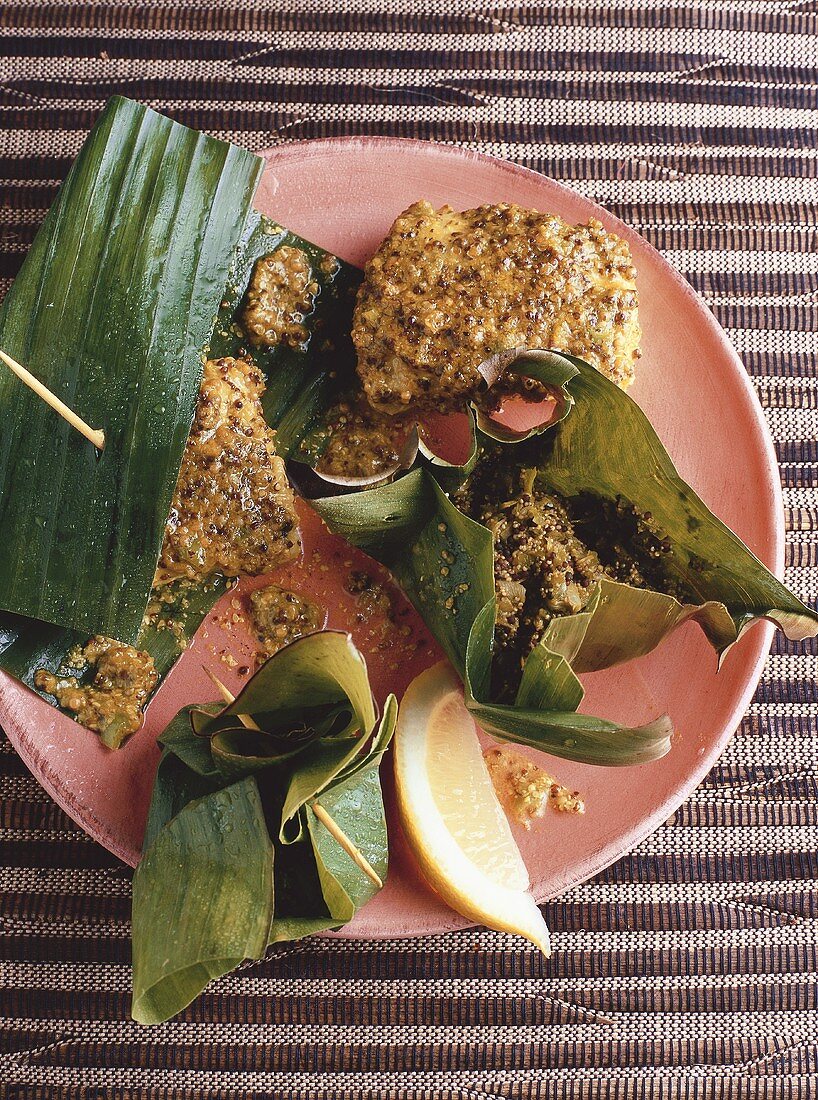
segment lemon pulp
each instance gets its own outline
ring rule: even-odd
[[[496,795],[479,744],[475,722],[464,704],[461,685],[444,661],[418,676],[407,689],[401,704],[394,745],[394,757],[398,805],[405,835],[427,881],[453,909],[475,922],[499,930],[520,934],[536,944],[547,956],[550,952],[548,929],[529,891],[529,878],[514,837]]]

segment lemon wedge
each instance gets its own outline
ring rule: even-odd
[[[494,790],[477,738],[477,727],[464,703],[461,684],[444,661],[419,675],[408,687],[401,703],[394,741],[394,761],[399,812],[405,835],[427,881],[449,906],[469,919],[494,929],[522,935],[550,956],[549,932],[529,889],[529,876],[505,815]]]

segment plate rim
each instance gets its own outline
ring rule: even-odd
[[[488,164],[512,176],[538,182],[544,181],[588,209],[589,216],[597,217],[627,240],[635,240],[670,277],[675,286],[717,340],[724,356],[731,361],[761,441],[771,497],[772,543],[772,570],[779,579],[783,572],[785,549],[785,522],[780,470],[770,429],[747,371],[721,324],[681,273],[643,236],[616,215],[567,184],[528,167],[485,152],[443,142],[376,135],[359,135],[299,140],[265,148],[258,154],[269,167],[277,159],[308,159],[311,153],[371,147],[411,149],[423,155],[447,155]],[[606,869],[635,848],[687,800],[721,756],[740,723],[755,692],[775,634],[775,624],[766,620],[755,624],[749,638],[755,644],[747,656],[748,672],[743,691],[738,695],[722,729],[677,790],[621,837],[617,853],[595,860],[589,857],[576,865],[570,878],[555,892],[535,899],[541,905]],[[29,745],[25,729],[7,715],[3,729],[26,767],[58,806],[96,842],[125,863],[134,866],[115,837],[106,832],[102,822],[50,776],[45,755]],[[358,932],[353,925],[325,935],[335,938],[358,940],[415,937],[475,927],[473,923],[453,912],[445,927],[434,932],[422,928],[414,932],[370,929]],[[0,673],[0,703],[2,707],[2,683],[15,679],[5,672]]]

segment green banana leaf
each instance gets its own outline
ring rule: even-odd
[[[132,1013],[137,1023],[159,1023],[183,1008],[208,981],[235,968],[244,958],[259,958],[265,952],[273,909],[273,846],[267,834],[263,806],[255,778],[247,778],[190,802],[162,829],[144,855],[133,879],[133,918],[132,927],[134,983]]]
[[[208,739],[195,736],[191,722],[191,713],[199,708],[188,706],[178,712],[161,736],[160,741],[163,749],[154,782],[143,844],[143,852],[147,852],[163,828],[190,802],[220,789],[226,782],[213,761]],[[217,703],[200,708],[212,714],[217,714],[221,708]]]
[[[671,728],[666,716],[637,730],[624,730],[602,719],[574,714],[584,694],[578,674],[608,667],[649,652],[688,618],[699,623],[721,658],[749,624],[761,616],[777,623],[792,640],[818,635],[818,614],[795,597],[704,504],[678,474],[644,414],[626,394],[584,361],[552,352],[517,351],[506,355],[502,366],[565,392],[560,415],[545,428],[516,435],[482,431],[486,421],[478,419],[478,450],[491,449],[491,462],[536,469],[536,485],[590,511],[625,504],[650,517],[652,526],[670,541],[666,583],[674,594],[602,579],[582,612],[554,620],[526,662],[513,706],[491,699],[491,672],[495,609],[490,532],[466,519],[430,480],[437,479],[449,490],[461,483],[475,463],[443,469],[432,461],[391,485],[351,496],[315,500],[314,505],[332,529],[391,568],[464,679],[467,703],[480,725],[496,735],[573,759],[600,764],[642,763],[668,751]],[[462,588],[462,574],[471,571],[470,589]],[[436,554],[450,569],[435,568]],[[500,375],[488,373],[490,384]]]
[[[167,1019],[187,1005],[213,977],[235,967],[243,958],[261,958],[269,945],[344,925],[378,889],[333,838],[311,808],[317,793],[324,808],[385,880],[388,869],[388,837],[378,769],[395,728],[397,701],[390,695],[379,723],[364,661],[346,634],[321,631],[298,640],[269,659],[228,709],[213,704],[185,707],[160,737],[163,749],[150,805],[143,859],[134,878],[134,1019],[147,1024]],[[334,703],[342,699],[350,718],[341,732],[326,731],[321,721],[304,737],[304,714],[317,711],[323,699]],[[249,715],[261,728],[253,742],[234,741],[228,767],[220,746],[226,732],[237,732],[237,715]],[[288,723],[294,735],[287,754],[259,754],[258,744],[271,731],[279,743],[285,742]],[[342,763],[334,752],[316,753],[316,749],[333,747],[336,740],[344,747]],[[297,822],[299,829],[285,835],[286,822]]]
[[[250,680],[235,701],[214,717],[201,710],[192,713],[192,727],[199,737],[211,737],[211,754],[218,769],[232,778],[294,759],[295,764],[282,805],[279,838],[282,843],[292,843],[304,834],[300,814],[309,801],[374,757],[382,755],[394,731],[397,707],[392,696],[387,700],[382,721],[378,724],[365,661],[347,633],[328,630],[300,637],[269,659]],[[244,728],[235,716],[251,715],[261,731]]]
[[[669,750],[672,727],[666,715],[639,729],[624,728],[605,720],[571,713],[581,700],[581,686],[570,668],[562,678],[559,693],[547,675],[547,690],[536,693],[529,674],[523,708],[494,705],[490,697],[490,676],[495,607],[492,535],[485,527],[465,516],[453,505],[427,468],[413,471],[393,484],[345,496],[323,498],[310,502],[332,530],[391,569],[464,681],[467,705],[477,720],[499,738],[526,743],[559,756],[599,764],[635,764],[660,757]]]
[[[93,669],[78,670],[67,664],[71,650],[88,642],[88,634],[8,613],[0,613],[0,667],[50,702],[52,698],[35,687],[34,674],[43,667],[60,675],[73,676],[81,683],[89,682],[93,676]],[[173,621],[173,630],[157,623],[142,626],[134,645],[152,656],[158,676],[157,690],[213,605],[227,589],[228,583],[223,577],[214,576],[198,585],[176,590],[174,599],[163,605],[161,620]],[[122,742],[118,741],[107,746],[117,749]]]
[[[494,599],[475,618],[467,648],[465,681],[467,705],[481,728],[499,738],[530,746],[572,760],[610,766],[646,763],[667,753],[672,727],[665,715],[639,729],[624,728],[602,718],[574,714],[584,694],[581,683],[570,665],[569,628],[578,626],[579,614],[556,621],[570,624],[563,639],[552,639],[553,649],[548,649],[544,643],[535,648],[526,661],[520,686],[513,706],[490,702],[490,672],[494,622]],[[556,651],[561,640],[564,644],[565,655]]]
[[[382,880],[386,879],[388,868],[388,844],[386,832],[381,826],[385,816],[377,761],[359,770],[349,778],[335,784],[321,796],[321,805],[346,834],[355,838],[356,845]],[[311,809],[307,814],[308,829],[324,900],[333,920],[346,924],[377,890],[371,879],[360,873],[348,853],[340,847]]]
[[[116,97],[108,102],[70,171],[0,309],[0,348],[24,364],[88,423],[105,431],[105,449],[100,453],[4,367],[0,375],[0,402],[4,424],[0,445],[0,518],[4,543],[4,566],[0,573],[0,609],[73,629],[134,641],[139,633],[201,378],[202,360],[263,163],[250,152],[188,129],[136,103]]]
[[[551,415],[546,423],[521,431],[513,430],[492,417],[486,409],[475,403],[465,409],[471,443],[468,454],[460,464],[448,461],[437,452],[442,441],[433,440],[434,433],[424,431],[429,422],[419,424],[419,444],[420,464],[429,469],[442,489],[448,494],[460,487],[474,468],[479,456],[479,441],[488,438],[503,443],[518,443],[551,429],[569,414],[573,405],[573,398],[567,385],[578,370],[563,357],[549,351],[527,352],[537,365],[538,379],[552,397],[554,403]],[[489,390],[503,374],[519,357],[520,348],[497,354],[484,362],[479,369]]]
[[[522,679],[513,706],[489,702],[492,642],[494,625],[494,599],[476,617],[469,639],[466,663],[467,704],[481,728],[499,738],[530,746],[564,758],[605,766],[647,763],[664,755],[669,749],[672,725],[665,715],[639,728],[624,728],[602,718],[574,714],[584,695],[583,687],[571,664],[576,639],[584,637],[583,623],[589,616],[582,613],[555,621],[565,625],[561,637],[550,635],[551,649],[543,642],[532,651],[525,663]]]
[[[522,442],[553,428],[570,414],[575,400],[568,385],[578,370],[568,358],[549,350],[529,350],[517,348],[505,351],[489,358],[479,368],[489,390],[506,374],[510,372],[535,379],[543,385],[555,404],[552,413],[547,422],[523,431],[514,430],[499,422],[479,407],[475,408],[478,429],[481,435],[503,443],[515,443]]]
[[[627,728],[598,717],[565,712],[531,709],[518,705],[481,703],[467,698],[468,707],[480,727],[499,739],[525,745],[566,759],[603,766],[636,765],[655,761],[668,753],[673,730],[669,719],[664,715],[641,727]]]
[[[325,930],[335,930],[347,923],[363,905],[377,893],[378,888],[337,843],[311,810],[305,810],[306,826],[299,840],[291,843],[276,842],[275,884],[276,898],[275,911],[269,934],[270,945],[294,940]],[[321,794],[320,803],[367,859],[382,881],[386,881],[388,870],[388,839],[379,772],[380,755],[376,755],[365,765]]]

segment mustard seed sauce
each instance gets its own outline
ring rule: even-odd
[[[641,515],[627,502],[581,497],[567,501],[536,486],[536,468],[500,466],[498,457],[489,449],[465,484],[451,497],[456,506],[489,529],[494,539],[494,564],[497,613],[492,687],[500,701],[513,702],[527,657],[544,636],[552,619],[584,610],[598,581],[604,577],[639,588],[649,588],[684,598],[666,565],[672,550],[669,540],[653,529],[651,515]],[[526,455],[524,443],[517,453]]]
[[[37,670],[34,677],[34,687],[56,698],[60,706],[72,713],[81,725],[100,734],[103,741],[110,748],[117,748],[124,739],[139,729],[143,719],[143,708],[158,679],[153,661],[149,654],[112,639],[97,635],[91,638],[85,646],[70,656],[72,667],[91,666],[94,670],[93,680],[81,685],[76,677],[60,677],[44,669]]]
[[[365,400],[339,402],[327,415],[328,443],[315,467],[318,472],[329,476],[348,477],[367,477],[390,471],[398,461],[411,424],[407,417],[385,415],[372,409]]]
[[[297,350],[305,348],[310,336],[303,321],[313,311],[319,287],[314,278],[308,257],[299,249],[285,245],[260,258],[255,264],[248,289],[242,322],[250,342],[257,346],[273,347],[283,343]]]
[[[483,466],[452,498],[458,507],[489,529],[494,539],[495,590],[497,599],[495,688],[504,700],[513,700],[525,660],[542,638],[553,617],[579,612],[585,607],[596,583],[606,572],[596,553],[578,538],[566,509],[558,498],[534,489],[532,477],[521,476],[518,482],[488,473]]]
[[[369,573],[361,570],[351,570],[344,586],[345,590],[351,595],[356,596],[356,618],[362,622],[374,618],[381,618],[385,621],[391,620],[393,614],[392,601],[390,595],[385,586]]]
[[[275,434],[267,425],[262,412],[263,376],[256,366],[241,359],[225,358],[207,361],[192,429],[186,446],[167,524],[155,583],[165,583],[177,578],[202,579],[217,570],[228,576],[260,574],[297,557],[301,549],[293,494],[288,482],[283,461],[275,452]]]
[[[635,272],[627,244],[593,219],[583,226],[569,225],[556,215],[543,214],[508,203],[458,213],[446,206],[437,211],[423,200],[402,212],[367,267],[354,312],[352,335],[358,355],[358,372],[371,405],[390,414],[410,407],[454,410],[479,393],[483,383],[477,367],[493,353],[514,347],[553,348],[581,356],[624,388],[633,380],[641,332],[638,321]]]
[[[531,828],[533,821],[542,818],[549,807],[560,812],[580,815],[585,813],[585,803],[577,791],[572,791],[523,755],[507,748],[494,747],[485,752],[484,756],[495,791],[507,814],[527,829]]]
[[[261,648],[256,658],[259,664],[289,643],[304,635],[322,628],[325,618],[325,612],[315,604],[297,593],[273,584],[253,591],[249,598],[252,627]]]

